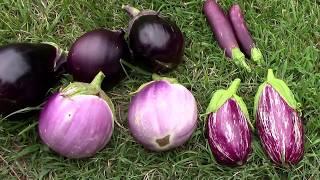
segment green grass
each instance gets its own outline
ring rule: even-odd
[[[83,160],[69,160],[55,154],[42,144],[38,136],[36,122],[37,116],[19,122],[4,120],[0,120],[0,179],[113,179],[274,179],[320,179],[320,173],[320,66],[320,5],[318,0],[239,0],[238,2],[245,11],[245,17],[258,46],[262,51],[267,62],[267,67],[274,69],[276,76],[285,80],[303,106],[305,131],[306,135],[305,144],[306,152],[303,160],[296,166],[289,168],[281,168],[273,166],[265,156],[256,136],[252,145],[254,150],[247,163],[244,167],[230,168],[218,165],[212,156],[204,137],[203,132],[205,117],[200,116],[197,129],[187,144],[173,151],[161,153],[151,153],[146,151],[132,139],[127,127],[127,108],[130,101],[129,93],[135,91],[141,84],[151,79],[133,72],[116,87],[108,92],[116,107],[116,113],[119,124],[115,126],[115,130],[111,142],[94,157]],[[198,101],[200,114],[204,113],[212,92],[218,89],[227,87],[232,80],[239,77],[243,81],[238,94],[242,95],[252,118],[254,96],[260,83],[262,83],[266,74],[266,68],[255,67],[254,63],[250,62],[254,70],[251,74],[239,69],[225,58],[213,37],[202,13],[202,0],[183,1],[179,0],[151,0],[145,1],[103,0],[99,1],[89,0],[51,0],[47,1],[17,0],[0,0],[0,44],[19,41],[35,42],[52,41],[67,50],[76,38],[85,32],[98,27],[103,27],[111,29],[126,28],[129,19],[126,14],[121,8],[121,4],[130,4],[142,9],[151,9],[158,10],[175,20],[186,36],[187,44],[185,55],[186,61],[175,71],[166,75],[176,78],[182,83],[190,88]],[[232,0],[221,1],[222,6],[226,9],[232,4]]]

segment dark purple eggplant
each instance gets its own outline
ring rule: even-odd
[[[299,114],[299,105],[296,101],[293,94],[285,82],[280,79],[275,78],[271,68],[268,72],[267,81],[260,86],[255,98],[255,114],[258,133],[262,144],[269,158],[277,165],[293,165],[302,160],[304,152],[304,133],[302,120]]]
[[[164,17],[160,13],[150,10],[140,11],[132,7],[128,6],[123,6],[124,9],[133,17],[129,23],[128,33],[129,47],[132,53],[135,63],[140,66],[149,71],[157,73],[161,73],[170,71],[177,67],[183,60],[184,53],[185,47],[185,43],[184,36],[179,28],[176,23]]]
[[[121,59],[127,59],[129,56],[129,50],[126,42],[124,38],[124,31],[113,31],[106,29],[100,28],[87,32],[81,36],[73,43],[68,55],[67,63],[68,71],[73,77],[75,81],[84,82],[88,83],[92,81],[96,74],[101,70],[106,76],[106,77],[102,85],[103,88],[111,88],[115,85],[122,80],[125,74],[121,64]]]
[[[246,106],[241,97],[235,94],[240,83],[240,79],[235,79],[227,90],[222,89],[218,90],[214,93],[209,105],[207,111],[208,116],[206,126],[206,134],[210,148],[217,162],[220,164],[231,166],[243,165],[247,160],[252,150],[251,145],[252,138],[251,140],[250,124],[252,128],[252,126],[249,120],[249,115]]]
[[[251,68],[249,67],[245,61],[245,56],[241,51],[239,47],[238,43],[231,24],[225,13],[218,3],[214,0],[206,0],[203,6],[203,10],[206,18],[216,39],[217,40],[220,47],[225,51],[225,55],[233,60],[235,64],[246,69],[249,72],[251,72]]]
[[[19,109],[40,104],[45,98],[48,91],[55,82],[56,78],[56,72],[63,61],[62,56],[63,53],[56,47],[52,45],[44,43],[37,44],[35,43],[12,43],[0,47],[0,113],[3,115],[14,112]]]
[[[261,65],[263,61],[263,57],[261,52],[259,48],[257,48],[253,40],[249,31],[242,12],[240,7],[238,4],[234,4],[229,10],[229,16],[232,26],[237,38],[239,45],[240,43],[241,50],[243,50],[248,57],[249,57],[259,65]]]

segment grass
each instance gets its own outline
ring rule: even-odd
[[[247,0],[237,0],[245,12],[245,16],[253,36],[263,53],[267,63],[267,67],[274,69],[276,76],[285,80],[303,106],[305,131],[306,135],[305,144],[306,152],[303,160],[296,166],[289,168],[282,168],[273,166],[265,156],[256,136],[252,145],[254,150],[247,163],[244,167],[230,168],[218,165],[211,154],[203,134],[205,116],[200,116],[197,129],[190,140],[182,147],[172,151],[163,153],[151,153],[146,151],[132,139],[127,127],[127,107],[130,100],[129,93],[135,91],[141,84],[151,79],[133,72],[119,85],[108,92],[115,105],[119,124],[115,129],[111,142],[94,157],[83,160],[71,160],[58,156],[41,143],[38,136],[36,123],[37,115],[22,121],[16,121],[0,120],[0,179],[160,179],[320,179],[320,173],[320,92],[320,20],[320,5],[318,0]],[[185,53],[185,62],[175,71],[166,75],[176,77],[180,82],[189,87],[197,99],[200,113],[204,113],[212,92],[220,88],[225,88],[234,79],[238,77],[243,81],[238,94],[242,95],[252,118],[254,96],[258,86],[262,83],[266,74],[266,68],[255,67],[254,63],[250,62],[254,70],[251,74],[240,70],[226,59],[215,41],[202,13],[202,0],[181,1],[177,0],[153,0],[145,1],[103,0],[99,1],[89,0],[80,0],[76,1],[68,0],[33,1],[29,0],[1,0],[0,5],[0,44],[19,41],[35,42],[52,41],[67,49],[77,37],[85,32],[98,27],[103,27],[111,29],[126,28],[129,19],[126,14],[121,8],[121,4],[130,4],[142,9],[151,9],[158,10],[175,20],[186,36],[187,45]],[[221,1],[222,6],[226,9],[232,4],[232,0]]]

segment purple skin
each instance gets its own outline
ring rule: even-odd
[[[194,96],[183,86],[179,84],[172,84],[164,80],[156,81],[149,84],[140,91],[134,96],[129,107],[129,113],[128,118],[129,124],[129,128],[134,138],[147,149],[154,151],[163,151],[175,148],[184,144],[189,139],[196,128],[198,115],[196,102]]]
[[[247,160],[251,151],[251,135],[249,127],[247,120],[236,101],[230,98],[216,113],[210,113],[208,117],[207,126],[206,132],[207,130],[208,141],[212,152],[217,162],[224,165],[228,165],[232,166],[237,165],[243,165]]]
[[[55,73],[55,63],[58,58],[58,50],[53,46],[46,44],[20,43],[15,43],[2,46],[0,48],[0,114],[9,114],[19,109],[40,104],[45,98],[48,91],[52,85],[56,82]]]
[[[76,40],[72,46],[69,53],[67,62],[68,70],[73,76],[76,81],[85,82],[90,82],[101,69],[106,76],[106,77],[103,83],[103,87],[110,88],[117,84],[124,76],[124,72],[120,63],[120,59],[128,57],[128,47],[124,39],[124,31],[112,31],[105,29],[97,29],[86,33]]]
[[[232,6],[229,11],[229,15],[230,21],[234,29],[234,31],[236,34],[237,38],[239,41],[241,48],[243,49],[247,56],[251,57],[251,49],[255,47],[255,45],[247,26],[242,13],[239,5],[236,4]]]
[[[203,10],[210,26],[217,40],[220,47],[224,50],[228,58],[233,58],[232,51],[233,48],[239,48],[235,34],[234,34],[232,26],[229,20],[224,12],[221,8],[219,4],[214,0],[206,0],[203,7]]]
[[[104,147],[111,138],[113,130],[113,117],[111,109],[105,101],[97,96],[91,95],[77,95],[70,97],[65,97],[61,94],[54,94],[48,101],[41,113],[39,124],[39,134],[44,143],[54,151],[63,156],[74,159],[91,157]]]
[[[257,127],[259,136],[261,140],[263,146],[269,157],[274,163],[279,165],[286,164],[296,164],[303,158],[304,150],[303,123],[301,119],[295,110],[293,110],[273,88],[268,84],[263,91],[260,97],[259,104],[256,116],[257,118]]]

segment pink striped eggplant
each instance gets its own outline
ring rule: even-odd
[[[217,162],[220,164],[231,166],[243,165],[247,160],[252,150],[251,145],[251,133],[250,126],[252,126],[249,120],[249,116],[247,108],[242,98],[235,94],[240,84],[240,79],[235,79],[227,90],[218,90],[214,93],[209,105],[207,109],[207,114],[206,133],[209,145],[212,152]]]
[[[260,140],[269,158],[277,165],[293,165],[298,163],[303,158],[304,150],[304,133],[302,121],[299,115],[299,104],[295,99],[293,94],[289,88],[283,80],[275,78],[272,69],[268,69],[267,81],[263,83],[259,88],[255,98],[255,105],[254,112],[256,119],[256,124]]]

